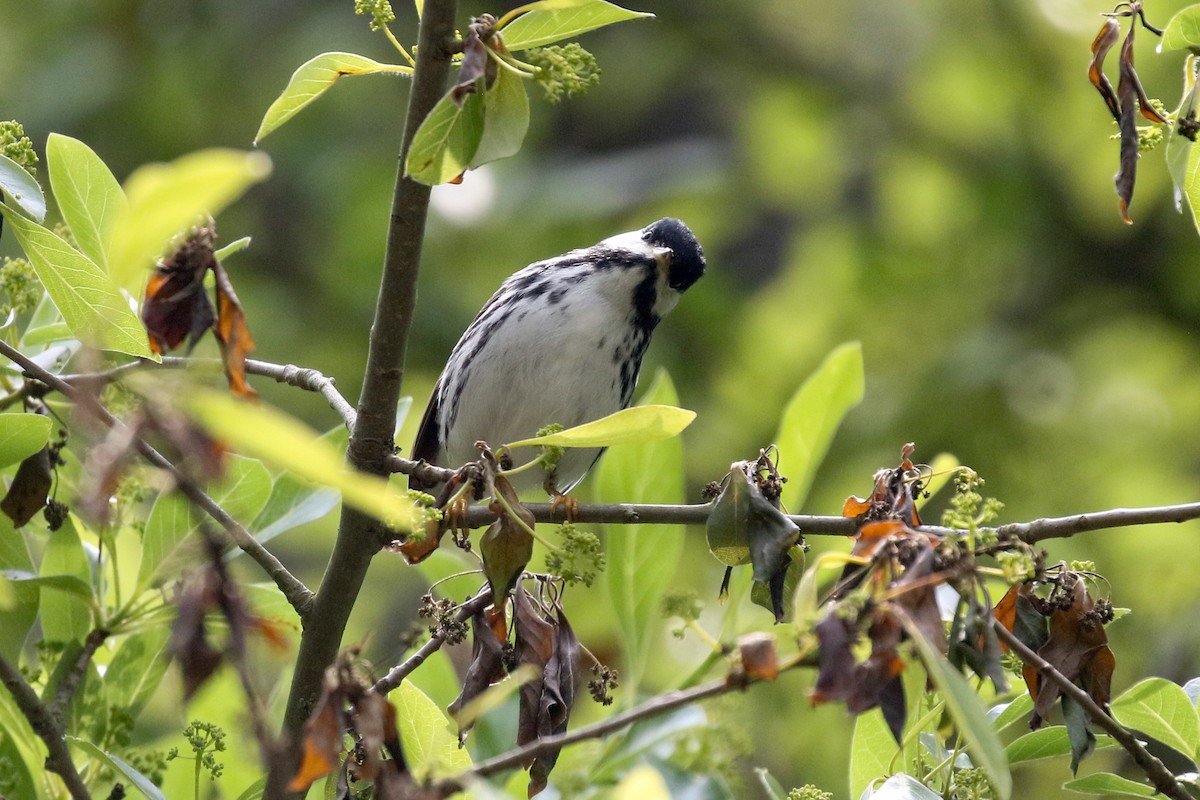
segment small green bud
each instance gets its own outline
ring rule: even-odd
[[[12,160],[24,168],[32,175],[36,175],[36,166],[39,160],[30,139],[25,136],[23,126],[14,120],[10,121],[0,121],[0,153]]]
[[[32,311],[40,300],[42,295],[42,287],[33,268],[27,260],[20,258],[15,259],[5,258],[0,263],[0,286],[9,299],[7,303],[0,303],[0,316],[7,317],[10,311],[20,314]]]
[[[665,617],[677,617],[687,622],[697,620],[702,612],[703,605],[694,589],[665,594],[662,600],[662,610]]]
[[[595,533],[577,528],[573,523],[567,522],[559,526],[558,531],[561,541],[560,547],[549,550],[545,557],[545,567],[547,572],[558,576],[568,583],[582,583],[586,586],[591,586],[598,574],[604,570],[606,563],[606,557],[599,539]]]
[[[789,793],[786,800],[833,800],[834,796],[831,792],[826,792],[811,784],[792,789]]]
[[[385,27],[389,23],[395,20],[395,15],[389,0],[355,0],[355,13],[359,15],[366,14],[372,15],[371,30],[376,31]]]
[[[539,70],[533,77],[543,85],[548,102],[556,103],[564,98],[579,95],[598,84],[601,72],[593,55],[575,42],[564,45],[554,45],[531,49],[525,52],[525,59]]]

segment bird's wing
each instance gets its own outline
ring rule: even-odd
[[[431,463],[436,463],[441,449],[439,416],[440,398],[440,382],[434,389],[421,421],[412,449],[411,458],[415,460],[423,460]],[[434,488],[437,484],[424,482],[415,476],[410,476],[409,484],[411,488],[421,491],[428,491]]]

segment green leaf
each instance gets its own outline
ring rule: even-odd
[[[477,92],[467,95],[461,106],[456,104],[449,93],[442,98],[421,124],[414,137],[405,166],[406,174],[414,180],[429,185],[438,185],[452,180],[464,172],[472,162],[481,141],[484,127],[484,98]]]
[[[1155,677],[1143,680],[1126,690],[1111,703],[1111,711],[1114,717],[1124,725],[1140,731],[1194,760],[1197,753],[1197,743],[1200,739],[1200,718],[1183,688],[1171,681]]]
[[[929,675],[945,702],[946,708],[959,731],[968,743],[973,761],[985,772],[999,800],[1007,800],[1011,797],[1012,779],[1003,747],[987,716],[978,696],[963,676],[927,641],[907,615],[902,615],[901,620],[919,653]]]
[[[407,531],[411,524],[414,504],[397,490],[389,490],[388,481],[373,475],[351,471],[345,466],[343,454],[298,420],[276,409],[235,399],[226,392],[196,388],[180,400],[190,413],[215,437],[235,448],[277,467],[291,471],[299,478],[341,490],[344,502],[393,526]]]
[[[253,239],[249,236],[245,236],[230,243],[214,251],[214,256],[218,261],[222,261],[234,254],[248,247]]]
[[[739,462],[728,474],[724,488],[714,502],[706,524],[707,543],[711,553],[727,566],[737,566],[752,560],[754,565],[754,580],[767,581],[786,555],[787,549],[796,542],[799,530],[790,519],[766,500],[744,467],[754,467],[746,462]]]
[[[124,710],[136,719],[162,680],[170,664],[168,649],[171,633],[169,626],[154,626],[130,635],[123,641],[110,662],[104,674],[104,688],[107,704]]]
[[[993,726],[997,731],[1001,731],[1018,721],[1028,722],[1029,716],[1035,705],[1027,693],[1023,693],[1010,702],[992,709],[993,717]]]
[[[83,579],[74,575],[54,575],[36,576],[31,573],[21,570],[0,570],[0,574],[9,582],[10,587],[25,586],[40,588],[46,588],[72,595],[90,604],[93,599],[92,587]]]
[[[182,566],[179,548],[199,529],[195,512],[188,500],[174,491],[160,493],[147,519],[143,537],[143,553],[136,584],[138,592],[147,589],[158,580],[176,575]],[[219,482],[208,488],[209,495],[235,519],[247,526],[264,508],[271,490],[271,477],[265,466],[258,460],[233,455],[229,461],[225,474]]]
[[[1133,797],[1155,797],[1157,793],[1154,787],[1127,779],[1111,773],[1096,773],[1063,784],[1063,788],[1079,793],[1095,795]]]
[[[637,525],[611,529],[606,539],[607,559],[605,578],[626,660],[621,671],[624,698],[637,697],[636,686],[647,661],[652,634],[662,622],[659,609],[663,595],[671,584],[684,546],[684,536],[678,527],[666,525]],[[614,446],[601,458],[596,479],[596,497],[601,502],[644,503],[682,503],[685,499],[683,472],[683,446],[679,437]],[[637,408],[658,405],[674,406],[678,401],[676,390],[666,370],[659,370]]]
[[[107,251],[117,217],[126,205],[125,196],[116,179],[95,152],[81,141],[52,132],[48,139],[46,153],[50,182],[59,209],[81,251],[94,263],[102,267],[107,264]]]
[[[482,136],[474,156],[470,163],[470,168],[476,168],[486,163],[511,156],[519,152],[528,129],[530,116],[529,102],[523,79],[506,69],[500,69],[492,86],[488,88],[484,96],[484,127]]]
[[[49,344],[74,338],[70,328],[65,323],[61,322],[29,329],[21,336],[21,346],[26,348]]]
[[[10,797],[35,798],[40,796],[31,771],[30,765],[26,763],[15,737],[6,728],[0,719],[0,764],[4,765],[3,783],[6,791]]]
[[[166,797],[158,787],[139,771],[118,757],[105,752],[89,741],[72,736],[66,736],[68,743],[113,770],[122,774],[148,800],[166,800]]]
[[[1024,762],[1071,755],[1072,747],[1066,726],[1056,725],[1041,728],[1022,735],[1007,746],[1005,752],[1010,766]],[[1097,737],[1096,749],[1110,749],[1119,746],[1110,736]]]
[[[52,426],[50,418],[44,414],[21,413],[15,414],[0,414],[0,469],[19,462],[42,449],[48,442]]]
[[[45,289],[76,337],[105,349],[158,360],[150,351],[144,327],[110,277],[97,265],[53,232],[0,204],[0,209],[28,257]]]
[[[543,0],[529,6],[528,10],[503,27],[502,36],[505,47],[514,52],[578,36],[592,30],[622,21],[655,17],[651,13],[632,11],[601,0]]]
[[[879,707],[858,715],[855,719],[849,762],[849,773],[850,797],[859,799],[872,783],[890,774],[893,768],[892,761],[897,749],[897,744]]]
[[[405,681],[389,697],[395,705],[402,747],[416,781],[420,783],[432,776],[443,776],[461,773],[469,769],[472,763],[467,750],[459,747],[457,735],[448,718],[428,697],[409,681]]]
[[[1160,53],[1164,50],[1187,49],[1200,50],[1200,5],[1191,5],[1178,12],[1170,19],[1165,27],[1157,49]]]
[[[44,767],[46,748],[39,736],[34,732],[25,716],[16,705],[8,691],[0,691],[0,742],[10,742],[19,757],[19,763],[27,769],[34,785],[34,793],[12,794],[12,798],[36,798],[36,800],[62,800],[62,782]],[[11,752],[10,748],[3,749]]]
[[[38,222],[44,221],[46,212],[46,202],[41,187],[29,172],[6,156],[0,154],[0,191],[17,207]]]
[[[314,57],[297,68],[282,93],[270,106],[265,114],[254,140],[256,145],[266,136],[281,126],[333,85],[340,77],[376,73],[412,76],[413,67],[380,63],[360,55],[342,52],[327,52]]]
[[[37,616],[40,596],[39,590],[26,582],[11,581],[10,585],[16,602],[11,607],[0,609],[0,655],[16,664],[24,641]],[[0,566],[10,577],[15,571],[31,576],[35,568],[23,535],[13,528],[12,522],[6,515],[0,514]]]
[[[51,642],[81,642],[92,628],[92,618],[89,602],[67,587],[75,581],[68,581],[53,585],[41,585],[40,616],[45,640]],[[81,582],[90,588],[91,571],[76,526],[76,519],[72,514],[57,531],[51,532],[41,563],[39,576],[44,581],[53,576],[64,576]]]
[[[1188,176],[1193,142],[1176,129],[1168,129],[1166,135],[1165,159],[1173,185],[1173,191],[1176,209],[1182,212],[1183,198],[1187,192]],[[1184,84],[1180,103],[1172,115],[1172,119],[1179,120],[1184,119],[1195,112],[1197,97],[1196,65],[1197,57],[1190,54],[1186,59],[1183,72]],[[1188,200],[1194,223],[1200,228],[1200,220],[1196,219],[1197,206],[1192,203],[1192,197],[1188,193]]]
[[[871,800],[941,800],[941,795],[933,791],[921,783],[915,778],[905,773],[898,773],[890,777],[881,785],[876,788],[868,795],[863,795]]]
[[[600,419],[544,436],[521,440],[507,445],[509,449],[522,446],[605,447],[616,445],[648,443],[675,437],[695,419],[696,412],[664,404],[651,404],[634,406],[614,413]]]
[[[147,164],[134,171],[124,183],[128,204],[117,216],[109,250],[109,272],[114,283],[139,297],[156,261],[165,254],[172,239],[210,216],[215,217],[228,205],[237,199],[252,185],[265,179],[271,172],[271,160],[263,153],[249,153],[228,149],[213,148],[188,154],[168,163]]]
[[[779,449],[781,472],[789,478],[782,492],[783,506],[795,514],[802,508],[816,473],[844,416],[862,400],[864,389],[862,349],[859,342],[850,342],[835,348],[799,389],[786,406],[775,442]]]
[[[264,543],[287,531],[322,518],[336,507],[340,501],[340,495],[334,490],[301,480],[289,472],[283,472],[275,480],[267,503],[252,523],[251,528],[257,541]],[[348,432],[344,426],[339,426],[319,437],[325,442],[340,451],[344,451],[348,440]],[[231,551],[231,555],[241,554],[240,550]]]

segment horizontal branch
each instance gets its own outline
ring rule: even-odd
[[[170,474],[181,492],[196,506],[205,512],[227,532],[238,547],[263,568],[276,584],[303,621],[312,602],[312,592],[220,505],[203,491],[201,487],[152,446],[140,437],[131,437],[135,448],[146,461]],[[0,353],[21,367],[26,376],[40,381],[70,400],[78,407],[91,414],[109,428],[128,432],[128,427],[81,389],[44,369],[4,341],[0,340]]]
[[[1105,709],[1100,707],[1085,690],[1076,685],[1047,661],[1023,643],[997,620],[993,620],[993,627],[998,637],[1028,665],[1035,667],[1041,676],[1055,684],[1064,696],[1068,696],[1085,710],[1090,718],[1125,749],[1154,785],[1157,792],[1177,800],[1194,800],[1161,761],[1150,753],[1134,734],[1119,723]]]
[[[46,769],[59,775],[73,800],[90,800],[90,795],[75,767],[66,743],[64,730],[60,721],[41,700],[31,686],[25,680],[15,666],[0,655],[0,680],[34,731],[46,745],[48,753],[45,763]]]

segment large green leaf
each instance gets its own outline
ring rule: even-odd
[[[69,744],[123,776],[148,800],[167,800],[166,795],[148,778],[131,765],[114,755],[105,752],[94,744],[86,740],[69,735],[66,739]]]
[[[119,646],[104,674],[104,688],[107,704],[125,710],[133,719],[137,717],[161,682],[168,668],[170,661],[167,652],[171,631],[168,626],[154,626],[130,635]]]
[[[1010,766],[1023,762],[1072,755],[1072,747],[1066,727],[1061,725],[1045,727],[1026,733],[1009,744],[1006,748],[1006,756]],[[1112,748],[1118,746],[1110,737],[1105,736],[1097,738],[1096,749]]]
[[[17,207],[38,222],[44,220],[46,209],[46,202],[41,187],[29,172],[6,156],[0,154],[0,191]]]
[[[44,639],[50,642],[81,642],[92,628],[92,618],[89,603],[73,591],[65,591],[60,586],[41,586],[40,616]],[[42,560],[39,573],[40,577],[65,576],[77,579],[90,586],[91,573],[89,563],[76,527],[77,519],[71,515],[58,530],[51,532]]]
[[[528,96],[525,87],[525,80],[508,70],[500,69],[493,84],[487,90],[484,97],[484,130],[475,154],[470,163],[470,168],[476,168],[486,163],[515,155],[520,149],[528,129],[530,116]]]
[[[9,608],[0,608],[0,655],[13,663],[17,663],[25,639],[37,616],[40,594],[36,586],[13,580],[10,584],[14,602]],[[23,535],[13,528],[12,522],[6,515],[0,514],[0,569],[32,575],[35,568]]]
[[[12,793],[13,798],[37,800],[59,800],[63,797],[61,780],[44,767],[46,752],[45,745],[31,727],[27,719],[17,706],[6,689],[0,688],[0,741],[9,742],[21,760],[13,765],[14,772],[23,767],[28,773],[34,787],[34,793]]]
[[[1200,51],[1200,5],[1191,5],[1176,13],[1168,22],[1163,31],[1159,46],[1159,50],[1184,49],[1190,49],[1194,51]]]
[[[46,153],[50,181],[58,207],[80,250],[94,263],[102,267],[107,264],[107,250],[117,218],[126,205],[125,196],[116,179],[95,152],[81,141],[52,132],[48,139]]]
[[[38,789],[34,781],[30,765],[25,762],[23,755],[15,737],[7,731],[1,720],[0,723],[0,762],[3,766],[0,776],[0,796],[19,798],[38,798]]]
[[[170,162],[144,165],[129,176],[124,186],[128,204],[116,217],[109,252],[109,272],[114,282],[135,296],[139,296],[157,260],[166,253],[172,239],[210,216],[214,216],[242,195],[250,186],[263,180],[271,173],[271,161],[265,154],[215,148],[194,152]]]
[[[509,448],[524,446],[593,447],[606,447],[615,445],[647,443],[674,437],[684,430],[696,417],[696,412],[664,404],[651,404],[631,407],[614,413],[600,419],[554,433],[522,440],[508,444]]]
[[[902,622],[918,651],[930,677],[945,703],[949,715],[968,744],[973,762],[984,772],[1000,800],[1009,800],[1012,790],[1012,779],[1004,748],[990,722],[977,694],[962,675],[924,637],[911,620],[904,616]]]
[[[0,209],[28,257],[44,287],[75,336],[98,347],[140,357],[157,358],[150,352],[145,329],[114,282],[101,268],[55,233],[0,204]]]
[[[320,519],[337,507],[341,496],[334,490],[301,480],[291,473],[284,471],[275,478],[268,501],[251,525],[255,538],[264,543],[283,533],[310,522]],[[322,435],[321,439],[339,451],[344,451],[348,438],[346,427],[340,426]]]
[[[199,529],[194,509],[188,500],[175,492],[167,492],[159,495],[148,517],[143,535],[143,552],[137,580],[137,590],[141,591],[152,585],[155,580],[173,576],[183,564],[177,549]],[[261,461],[234,455],[229,459],[225,474],[219,482],[209,488],[209,495],[235,519],[247,525],[265,506],[271,491],[271,476]]]
[[[514,52],[574,37],[598,28],[622,21],[655,17],[651,13],[632,11],[601,0],[543,0],[532,4],[527,11],[502,28],[502,38],[507,48]]]
[[[648,658],[651,637],[661,624],[660,603],[673,578],[684,544],[684,530],[677,526],[661,525],[611,526],[606,535],[607,560],[606,581],[625,655],[625,664],[621,671],[624,697],[637,697],[636,686]],[[597,499],[602,502],[648,503],[680,503],[685,501],[683,474],[683,449],[681,439],[675,438],[614,446],[601,459],[596,480]],[[665,370],[659,370],[641,402],[646,405],[675,405],[678,401],[676,390]]]
[[[1111,703],[1111,714],[1124,725],[1138,730],[1158,740],[1191,759],[1195,760],[1200,739],[1200,717],[1183,688],[1171,681],[1162,678],[1154,677],[1140,681],[1125,691]]]
[[[0,414],[0,469],[19,462],[42,449],[48,442],[51,430],[51,419],[44,414],[20,413]]]
[[[255,144],[279,127],[316,99],[342,77],[376,73],[412,76],[413,67],[381,63],[357,54],[342,52],[327,52],[314,57],[297,68],[282,93],[269,107],[255,136]]]
[[[851,342],[836,347],[799,389],[786,406],[775,441],[780,453],[780,471],[789,477],[782,494],[783,506],[796,514],[802,507],[817,471],[844,416],[861,401],[864,393],[863,361],[861,343]]]
[[[1154,787],[1146,784],[1133,781],[1111,773],[1095,773],[1082,778],[1070,781],[1064,784],[1063,788],[1076,792],[1093,795],[1132,797],[1153,797],[1159,794]]]
[[[446,776],[460,773],[470,768],[471,759],[466,749],[460,747],[455,730],[447,716],[419,689],[409,681],[404,681],[388,698],[395,704],[402,747],[415,779],[420,782],[431,776]]]
[[[849,773],[850,797],[858,799],[871,784],[889,775],[894,768],[892,763],[897,749],[897,744],[880,710],[876,708],[858,715],[855,719],[849,762]]]
[[[484,99],[481,93],[467,94],[460,107],[448,92],[435,106],[419,127],[411,145],[405,167],[407,176],[426,185],[438,185],[454,179],[470,166],[482,139],[484,124]]]
[[[197,389],[180,399],[184,405],[211,434],[234,448],[261,459],[274,466],[291,471],[300,478],[340,490],[345,502],[396,527],[407,529],[411,525],[413,505],[407,497],[389,489],[388,481],[373,475],[350,471],[344,464],[343,453],[321,438],[318,434],[294,418],[276,409],[235,399],[225,392]]]

